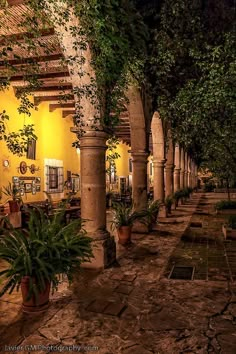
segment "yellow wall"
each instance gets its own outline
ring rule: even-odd
[[[116,150],[120,156],[121,157],[116,160],[116,172],[117,176],[119,176],[128,177],[129,173],[129,159],[130,155],[128,152],[129,149],[130,151],[130,147],[128,145],[121,143],[117,146],[117,150]]]
[[[75,134],[70,132],[70,128],[73,124],[70,118],[62,118],[61,110],[58,109],[50,113],[48,103],[41,103],[38,107],[38,111],[32,110],[31,118],[22,114],[20,116],[17,110],[19,103],[15,96],[13,89],[0,93],[0,113],[4,109],[11,119],[7,122],[9,131],[15,131],[22,128],[24,124],[35,124],[35,132],[38,138],[36,145],[36,160],[27,159],[26,156],[18,157],[10,152],[7,148],[5,142],[0,141],[0,187],[7,186],[9,181],[12,182],[12,176],[29,177],[41,177],[41,192],[37,192],[35,196],[28,192],[23,198],[24,202],[43,200],[47,197],[43,194],[44,187],[44,158],[51,159],[63,160],[64,174],[64,180],[66,180],[66,171],[68,170],[74,173],[79,173],[79,156],[76,151],[71,145],[76,138]],[[19,170],[20,161],[25,161],[28,167],[34,163],[39,170],[32,174],[28,168],[26,174],[21,174]],[[3,159],[7,159],[11,162],[9,167],[3,167]],[[1,202],[4,202],[5,197],[4,195]],[[31,183],[30,179],[28,182]]]

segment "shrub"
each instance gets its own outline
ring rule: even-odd
[[[236,215],[230,215],[228,219],[228,226],[233,229],[236,229]]]
[[[223,200],[215,204],[215,208],[216,210],[231,209],[236,209],[236,201],[233,201]]]

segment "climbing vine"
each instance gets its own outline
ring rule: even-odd
[[[78,79],[71,92],[75,98],[76,104],[76,113],[73,120],[79,132],[83,134],[88,118],[93,120],[93,127],[103,126],[109,129],[111,136],[114,127],[119,121],[119,116],[127,101],[125,94],[130,81],[131,77],[138,77],[142,72],[146,48],[147,29],[143,22],[142,18],[135,6],[135,1],[111,0],[102,1],[96,0],[84,0],[76,2],[71,0],[64,0],[60,1],[50,0],[39,1],[29,0],[25,2],[30,9],[19,26],[24,29],[21,42],[16,38],[11,38],[11,42],[4,36],[4,44],[0,53],[0,59],[5,63],[6,75],[0,82],[1,89],[5,90],[9,85],[11,76],[18,71],[24,72],[25,87],[17,92],[20,104],[18,109],[19,113],[29,114],[35,106],[29,96],[43,83],[36,79],[42,67],[35,58],[41,53],[47,55],[54,52],[54,44],[46,45],[40,38],[42,30],[47,30],[53,27],[57,29],[60,28],[72,38],[72,45],[73,53],[63,58],[61,64],[68,67],[71,75],[75,75]],[[9,58],[23,60],[24,56],[19,52],[28,53],[30,58],[19,67],[10,63]],[[92,117],[86,116],[85,106],[87,101],[95,108]],[[9,9],[4,1],[4,9],[6,17]],[[29,133],[28,129],[23,129],[20,135]],[[87,53],[89,48],[91,56],[88,63]],[[88,65],[92,67],[94,75],[88,70]],[[5,120],[1,120],[2,127]],[[64,94],[64,100],[68,99]],[[60,44],[63,47],[62,40]]]

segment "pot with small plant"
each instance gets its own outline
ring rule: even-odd
[[[132,227],[135,221],[139,221],[143,222],[145,217],[148,215],[145,211],[138,212],[133,210],[133,206],[126,206],[125,204],[119,203],[113,203],[113,220],[111,224],[112,230],[117,229],[118,239],[119,237],[119,243],[123,245],[129,244],[131,240],[131,237]]]
[[[165,204],[166,214],[166,218],[170,213],[171,215],[171,209],[173,202],[173,197],[169,195],[169,197],[168,195],[165,199],[164,206]]]
[[[222,226],[222,230],[226,240],[228,238],[235,239],[236,239],[236,215],[230,215],[228,218],[228,219],[227,223]]]
[[[64,222],[64,211],[58,213],[51,219],[44,215],[43,211],[39,208],[30,212],[30,217],[28,225],[28,229],[15,229],[9,224],[7,229],[2,230],[2,235],[0,235],[0,257],[6,264],[5,268],[0,272],[0,276],[3,281],[3,286],[0,292],[0,296],[8,292],[10,295],[15,288],[17,291],[21,288],[23,303],[23,311],[30,313],[45,311],[49,304],[49,293],[57,289],[60,280],[64,275],[71,283],[74,275],[80,267],[81,263],[88,262],[93,255],[91,243],[92,239],[87,236],[80,219],[74,220],[67,225]]]
[[[154,201],[149,201],[147,206],[147,210],[146,211],[148,224],[150,227],[154,224],[156,223],[157,218],[161,204],[160,200],[152,200]]]
[[[11,213],[20,211],[20,206],[22,202],[22,199],[20,194],[20,190],[13,184],[12,185],[10,181],[8,185],[9,186],[4,186],[2,192],[2,193],[8,197],[6,202],[10,203],[9,204],[9,209]]]
[[[178,207],[180,199],[181,199],[183,195],[182,190],[179,190],[175,192],[173,196],[173,198],[175,209]]]

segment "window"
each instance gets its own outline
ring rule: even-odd
[[[46,177],[47,183],[46,181],[47,188],[47,192],[52,193],[58,193],[63,192],[63,183],[64,185],[63,176],[63,167],[50,166],[46,166]]]
[[[27,151],[26,155],[27,159],[31,159],[35,160],[36,158],[36,140],[29,140],[27,146]]]

